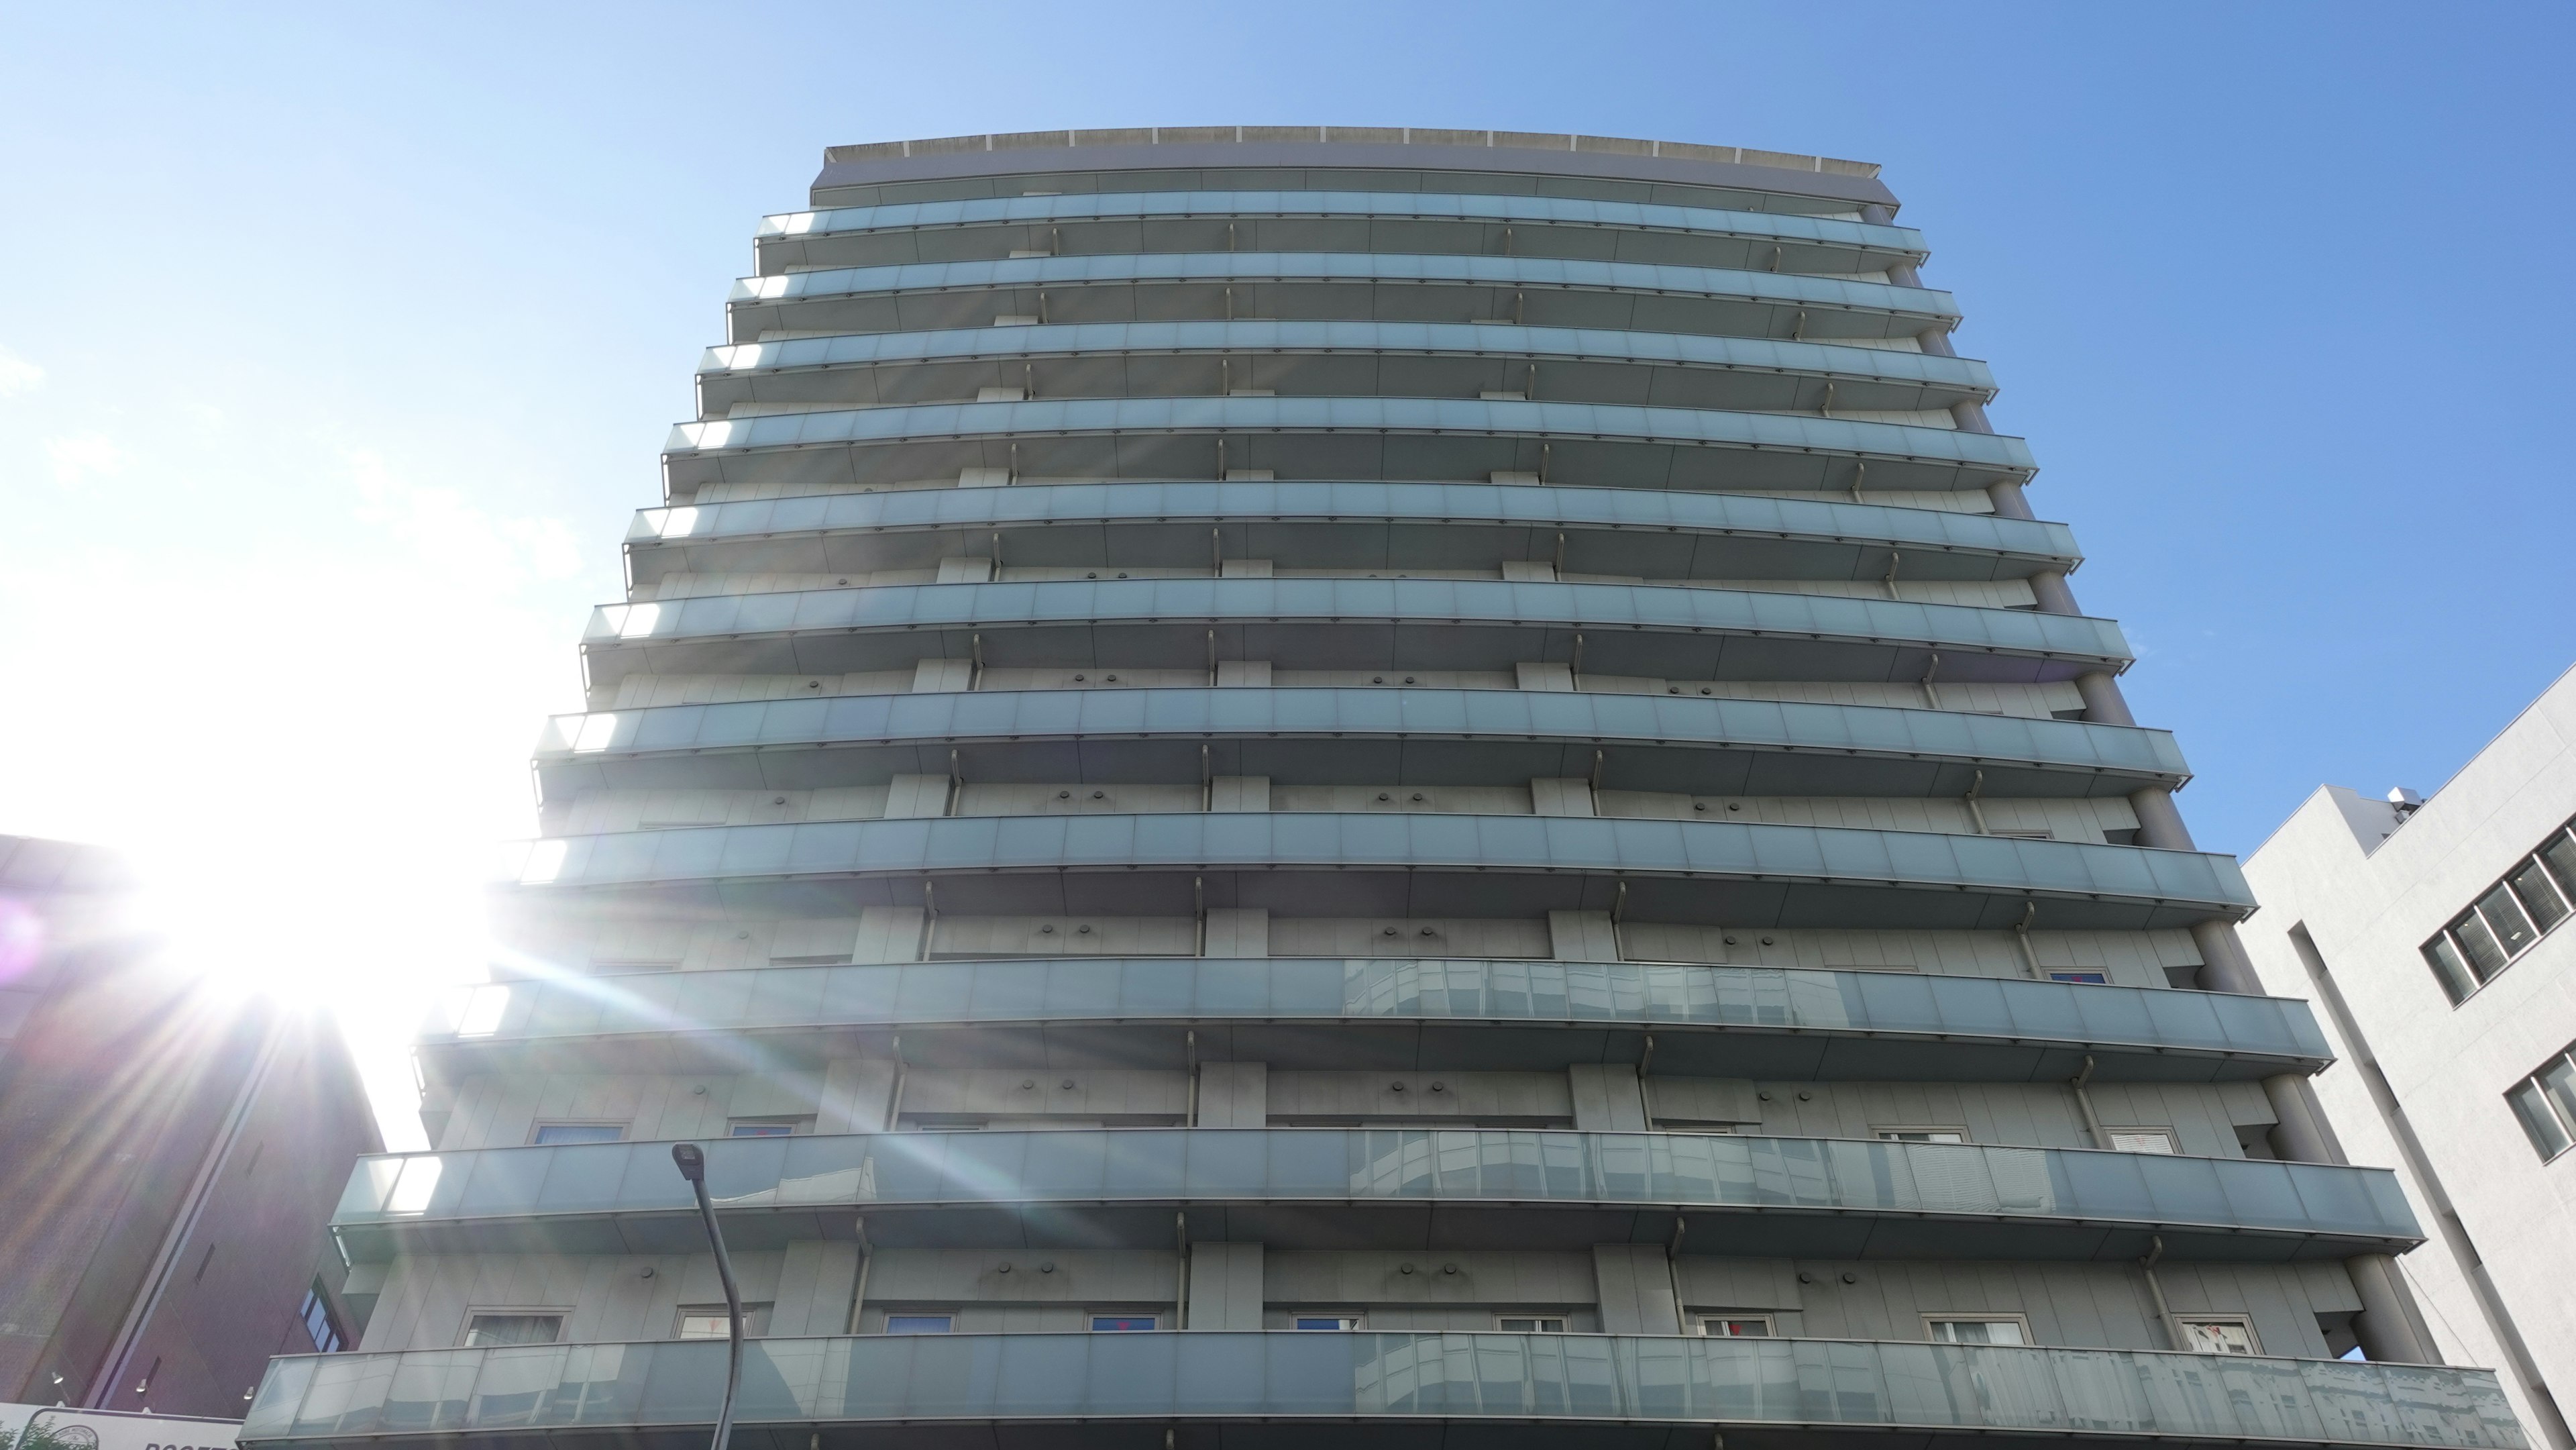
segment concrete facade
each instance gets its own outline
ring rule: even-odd
[[[2317,1078],[2317,1089],[2348,1152],[2358,1159],[2396,1163],[2432,1241],[2398,1260],[2446,1357],[2499,1366],[2528,1424],[2564,1423],[2557,1399],[2576,1378],[2576,1303],[2565,1290],[2576,1264],[2576,1156],[2527,1134],[2508,1095],[2576,1044],[2576,932],[2557,922],[2454,1000],[2424,949],[2509,875],[2516,874],[2576,818],[2576,674],[2565,675],[2417,809],[2324,786],[2246,862],[2264,909],[2244,935],[2268,990],[2314,996],[2342,1061]],[[2524,891],[2552,889],[2555,877],[2525,884]]]
[[[270,1355],[313,1351],[312,1313],[355,1342],[365,1308],[340,1297],[345,1268],[325,1231],[350,1162],[383,1146],[354,1067],[332,1021],[226,993],[168,964],[133,919],[132,883],[115,857],[95,848],[22,838],[0,840],[0,1074],[0,1348],[0,1396],[24,1403],[238,1419]]]
[[[988,137],[833,151],[804,211],[768,219],[626,551],[628,595],[597,610],[581,646],[589,710],[549,723],[538,749],[541,836],[516,848],[499,908],[514,954],[422,1041],[431,1152],[362,1163],[336,1224],[374,1314],[358,1364],[282,1360],[245,1430],[256,1445],[454,1431],[506,1439],[609,1424],[674,1441],[706,1417],[714,1268],[669,1162],[672,1139],[699,1140],[756,1334],[740,1432],[814,1450],[1045,1424],[1066,1445],[1298,1443],[1307,1419],[1369,1422],[1388,1445],[1486,1443],[1533,1419],[1569,1443],[1659,1447],[1725,1435],[2175,1433],[2317,1442],[2522,1444],[2483,1372],[2438,1365],[2386,1263],[2420,1236],[2385,1170],[2345,1163],[2319,1130],[2305,1081],[2329,1056],[2304,1005],[2257,995],[2231,929],[2253,906],[2232,861],[2196,850],[2169,800],[2189,769],[2120,699],[2126,642],[2073,601],[2074,540],[2025,501],[2029,450],[1987,423],[1992,376],[1948,343],[1958,313],[1871,166],[1728,149],[1508,133],[1205,128]],[[2159,1389],[2154,1412],[2095,1385],[2078,1361]]]

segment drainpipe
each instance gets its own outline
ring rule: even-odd
[[[2069,1083],[2085,1127],[2096,1149],[2109,1150],[2112,1145],[2090,1100],[2087,1086],[2096,1066],[2094,1057],[2088,1054],[2083,1060],[2082,1069]]]
[[[2151,1237],[2151,1251],[2138,1261],[2153,1307],[2173,1350],[2188,1351],[2191,1346],[2183,1328],[2172,1312],[2154,1269],[2163,1255],[2164,1247],[2160,1236]]]

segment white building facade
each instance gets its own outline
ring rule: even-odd
[[[2357,1161],[2395,1163],[2430,1241],[2398,1260],[2446,1359],[2496,1366],[2526,1425],[2565,1444],[2565,1418],[2556,1400],[2576,1378],[2576,996],[2576,672],[2570,671],[2428,800],[2373,800],[2341,787],[2322,787],[2245,864],[2262,909],[2240,932],[2267,993],[2311,998],[2339,1060],[2314,1081],[2342,1148]]]

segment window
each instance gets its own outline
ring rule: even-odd
[[[2203,1353],[2258,1356],[2261,1352],[2249,1318],[2240,1315],[2208,1316],[2183,1315],[2178,1317],[2191,1350]]]
[[[2122,1152],[2173,1155],[2178,1153],[2176,1136],[2171,1129],[2143,1127],[2106,1127],[2110,1150]]]
[[[2576,838],[2563,826],[2419,950],[2454,1004],[2464,999],[2576,912]]]
[[[675,1337],[682,1339],[730,1339],[729,1313],[725,1304],[681,1305],[677,1310]],[[747,1339],[766,1335],[773,1306],[770,1302],[746,1302],[743,1307],[744,1334]]]
[[[2576,1048],[2562,1053],[2506,1093],[2507,1099],[2538,1155],[2546,1162],[2565,1152],[2576,1137]]]
[[[1874,1130],[1876,1137],[1884,1141],[1917,1143],[1964,1144],[1969,1141],[1965,1129],[1952,1127],[1907,1127],[1880,1127]]]
[[[1766,1338],[1775,1337],[1775,1323],[1770,1315],[1729,1313],[1703,1317],[1698,1320],[1698,1332],[1705,1337],[1735,1337]]]
[[[788,1136],[794,1134],[805,1121],[799,1118],[778,1117],[774,1118],[737,1118],[728,1120],[728,1136],[736,1138]]]
[[[2048,972],[2048,980],[2062,983],[2094,985],[2108,985],[2108,977],[2106,972],[2086,970],[2057,970]]]
[[[492,1347],[554,1343],[560,1339],[566,1311],[503,1310],[470,1313],[463,1347]]]
[[[1158,1329],[1158,1317],[1153,1315],[1096,1314],[1089,1317],[1089,1327],[1092,1332],[1109,1333],[1150,1332]]]
[[[1925,1321],[1930,1339],[1942,1343],[1997,1345],[2027,1345],[2030,1341],[2026,1324],[2019,1315],[1969,1315],[1965,1316],[1927,1316]]]
[[[953,1331],[954,1315],[943,1313],[889,1313],[886,1317],[884,1332],[890,1335],[945,1334]]]
[[[1560,1316],[1500,1316],[1497,1320],[1497,1330],[1509,1333],[1562,1334],[1567,1332],[1567,1319]]]
[[[535,1128],[530,1141],[537,1145],[562,1145],[617,1142],[624,1140],[626,1128],[624,1124],[592,1123],[540,1123]]]
[[[316,1351],[327,1354],[341,1351],[346,1345],[345,1336],[339,1328],[320,1283],[316,1281],[309,1289],[299,1309],[299,1316]]]
[[[1314,1315],[1300,1314],[1293,1317],[1293,1328],[1298,1331],[1356,1331],[1362,1327],[1362,1318],[1356,1315]]]

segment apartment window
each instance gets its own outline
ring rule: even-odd
[[[1946,1315],[1925,1317],[1929,1339],[1939,1343],[1997,1345],[2025,1345],[2031,1343],[2025,1319],[2018,1315]]]
[[[2178,1315],[2189,1349],[2202,1353],[2258,1356],[2261,1352],[2249,1318],[2239,1315]]]
[[[597,1123],[541,1123],[535,1126],[530,1142],[537,1145],[560,1145],[622,1142],[626,1132],[625,1124]]]
[[[2565,1152],[2576,1139],[2576,1048],[2563,1052],[2505,1094],[2537,1154],[2546,1162]]]
[[[2173,1155],[2178,1153],[2177,1139],[2173,1130],[2165,1128],[2137,1127],[2109,1127],[2105,1129],[2111,1150],[2122,1152]]]
[[[299,1309],[299,1317],[316,1351],[327,1354],[341,1351],[346,1346],[345,1336],[339,1328],[320,1283],[316,1281],[308,1290]]]
[[[727,1131],[729,1137],[740,1138],[791,1136],[807,1123],[806,1119],[792,1117],[766,1117],[762,1118],[738,1118],[728,1120]]]
[[[464,1347],[496,1347],[555,1343],[560,1339],[566,1313],[560,1310],[497,1310],[470,1312],[463,1341]]]
[[[890,1313],[886,1316],[884,1333],[891,1335],[946,1334],[953,1332],[955,1315],[945,1313]]]
[[[1903,1126],[1878,1128],[1874,1130],[1876,1137],[1883,1141],[1944,1144],[1966,1144],[1969,1140],[1964,1128],[1949,1127]]]
[[[2085,970],[2062,970],[2048,972],[2048,980],[2063,983],[2093,985],[2109,985],[2109,980],[2106,972]]]
[[[2421,948],[2422,955],[2454,1004],[2461,1001],[2574,914],[2570,898],[2576,898],[2576,837],[2562,827]]]
[[[1730,1337],[1769,1338],[1777,1336],[1775,1322],[1770,1315],[1728,1313],[1701,1317],[1697,1322],[1698,1333],[1706,1337]]]
[[[1498,1316],[1497,1328],[1501,1333],[1562,1334],[1567,1332],[1567,1319],[1561,1316]]]
[[[1159,1324],[1158,1315],[1095,1314],[1089,1317],[1089,1327],[1092,1332],[1107,1333],[1150,1332],[1156,1330]]]
[[[676,1313],[675,1337],[681,1339],[730,1339],[729,1311],[725,1304],[680,1305]],[[769,1302],[748,1302],[743,1305],[744,1334],[747,1339],[767,1335],[773,1304]]]
[[[1318,1315],[1300,1314],[1293,1317],[1293,1329],[1299,1331],[1338,1332],[1356,1331],[1362,1327],[1362,1317],[1357,1315]]]

